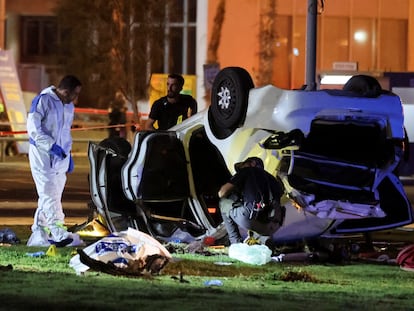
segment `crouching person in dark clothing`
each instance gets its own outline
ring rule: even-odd
[[[277,231],[283,222],[285,211],[284,207],[280,203],[280,199],[284,191],[282,184],[273,176],[264,170],[263,161],[257,157],[250,157],[243,162],[235,164],[236,174],[225,184],[220,189],[218,193],[220,200],[219,205],[224,224],[231,244],[244,242],[239,229],[240,227],[258,234],[257,240],[269,246],[273,245],[272,234]]]

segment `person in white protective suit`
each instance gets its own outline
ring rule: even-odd
[[[73,171],[74,165],[71,153],[72,144],[71,127],[74,116],[74,100],[78,97],[82,86],[79,79],[71,75],[67,75],[60,82],[58,87],[52,86],[46,88],[33,99],[27,120],[27,129],[30,143],[29,152],[29,161],[32,175],[38,195],[38,204],[35,212],[31,235],[27,243],[28,246],[48,246],[52,244],[59,246],[72,246],[82,244],[78,234],[68,232],[64,224],[64,216],[61,200],[67,177],[66,174]]]

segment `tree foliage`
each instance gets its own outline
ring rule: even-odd
[[[169,1],[161,0],[60,0],[55,12],[58,18],[58,22],[61,33],[61,43],[58,50],[59,58],[59,63],[65,71],[78,75],[82,80],[84,85],[80,100],[80,105],[101,108],[107,108],[117,91],[121,91],[130,103],[147,97],[150,76],[151,72],[162,70],[163,60],[163,49],[165,37],[164,24]],[[132,109],[136,112],[136,105],[132,105]]]
[[[260,47],[259,51],[259,71],[257,75],[256,80],[257,85],[264,85],[272,83],[273,71],[273,64],[275,56],[274,42],[276,37],[275,28],[275,24],[277,8],[277,0],[267,0],[262,2],[262,8],[259,29],[259,43]]]

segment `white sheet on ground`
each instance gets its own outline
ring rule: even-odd
[[[154,238],[147,234],[132,228],[128,228],[128,230],[117,233],[113,233],[109,236],[105,237],[83,249],[83,250],[89,257],[106,263],[110,261],[120,267],[126,266],[129,260],[137,260],[152,255],[158,254],[171,259],[172,257],[168,250]],[[75,255],[69,262],[69,266],[75,270],[77,274],[80,274],[87,271],[89,267],[80,262],[79,255]]]

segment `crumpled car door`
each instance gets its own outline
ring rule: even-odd
[[[193,202],[191,198],[188,171],[188,165],[183,144],[177,137],[174,131],[157,131],[155,132],[142,132],[136,134],[131,152],[121,171],[122,185],[126,198],[135,204],[137,213],[141,215],[144,220],[146,228],[153,236],[164,238],[172,237],[178,229],[187,233],[191,236],[197,236],[203,234],[205,230],[199,223],[194,212]]]
[[[403,226],[413,222],[413,210],[405,192],[402,184],[396,174],[399,161],[398,152],[398,146],[394,146],[392,141],[386,138],[385,132],[386,124],[381,118],[373,119],[354,118],[350,116],[347,118],[322,117],[313,121],[310,133],[306,136],[295,140],[300,141],[297,149],[285,154],[281,162],[279,174],[284,181],[287,189],[292,188],[298,193],[304,209],[321,217],[336,219],[338,224],[333,228],[332,233],[347,233],[372,231],[389,229]],[[294,136],[293,132],[288,134],[278,133],[271,136],[265,143],[269,149],[281,148],[280,142],[285,140],[289,143],[289,137]]]
[[[133,221],[135,217],[135,204],[125,197],[122,189],[120,175],[121,168],[125,162],[131,148],[130,144],[125,139],[118,137],[106,139],[98,143],[90,143],[88,147],[88,156],[90,164],[89,184],[92,201],[96,207],[99,215],[103,217],[105,224],[111,232],[123,231],[129,227],[135,227]]]

